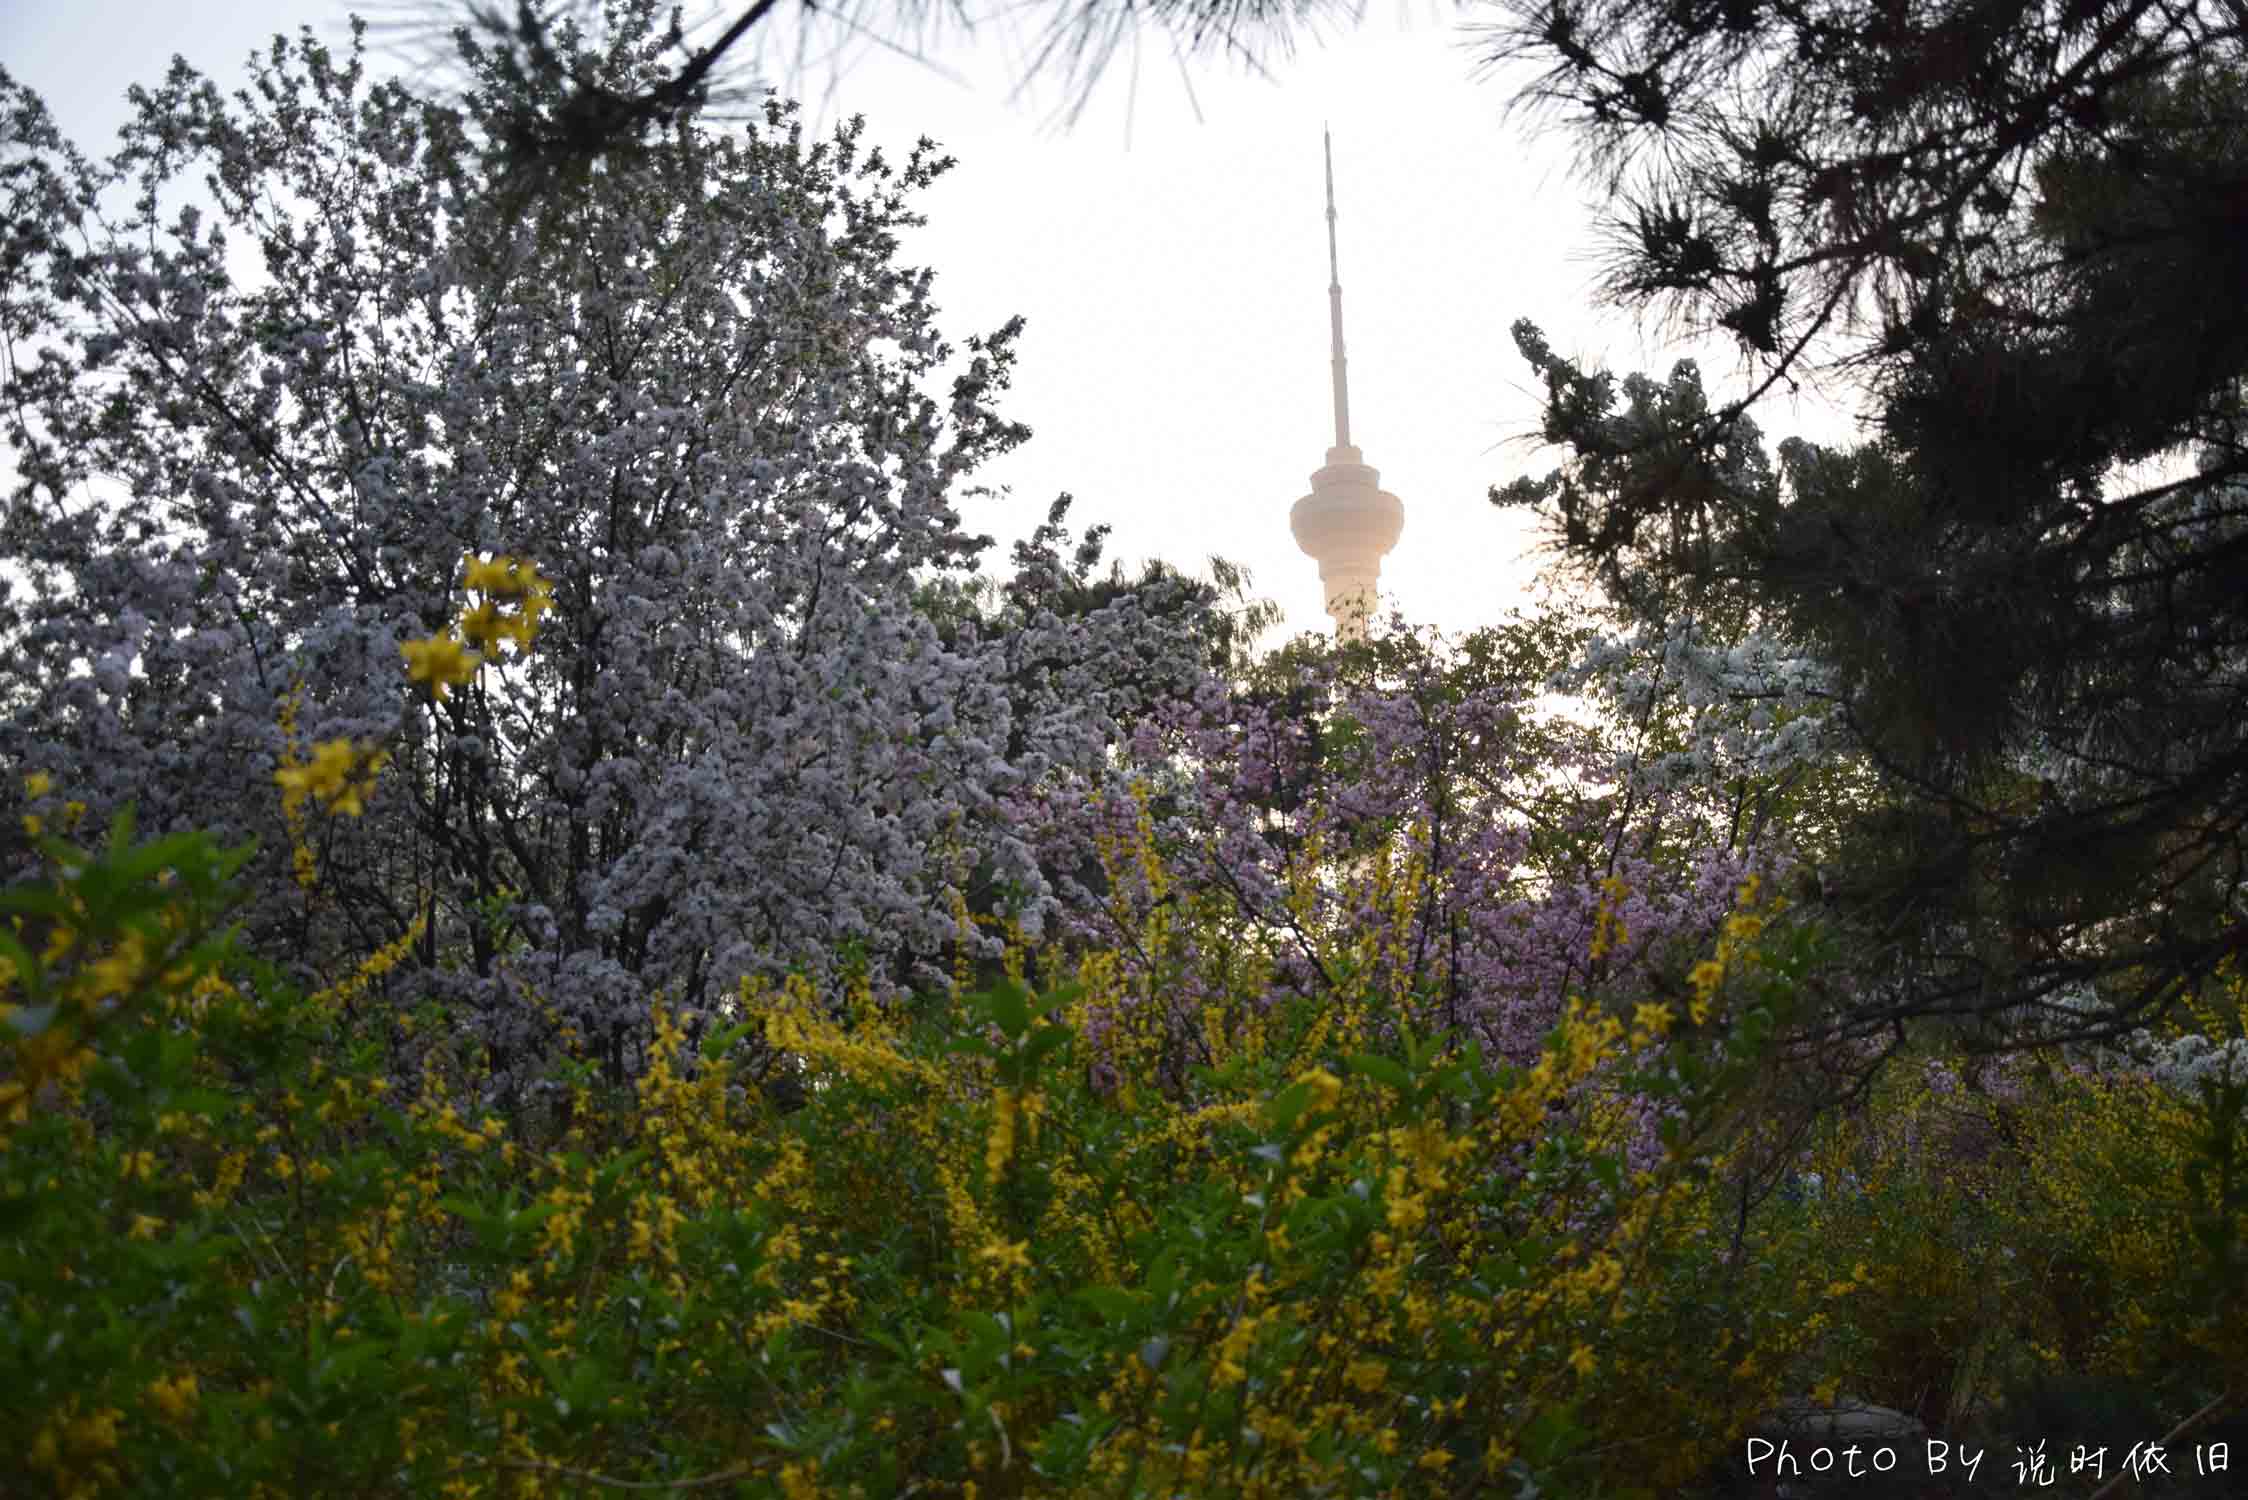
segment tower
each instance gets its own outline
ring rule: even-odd
[[[1295,501],[1289,520],[1299,548],[1318,562],[1328,611],[1340,640],[1363,639],[1376,596],[1381,558],[1394,548],[1403,528],[1402,501],[1378,487],[1379,471],[1363,463],[1361,451],[1351,444],[1336,238],[1331,139],[1323,132],[1326,155],[1327,220],[1330,255],[1331,368],[1335,432],[1334,445],[1326,450],[1325,465],[1310,475],[1311,492]]]

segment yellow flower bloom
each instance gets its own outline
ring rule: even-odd
[[[1724,963],[1714,959],[1705,959],[1696,964],[1690,973],[1689,982],[1693,991],[1693,998],[1689,1008],[1692,1021],[1698,1026],[1706,1022],[1718,990],[1724,982],[1726,971]]]
[[[1311,1084],[1315,1095],[1314,1110],[1327,1110],[1334,1107],[1344,1090],[1340,1080],[1328,1070],[1323,1068],[1312,1070],[1301,1075],[1296,1082]]]
[[[473,552],[464,557],[464,587],[473,590],[496,593],[504,590],[510,585],[511,561],[504,557],[486,561]]]
[[[1013,1149],[1018,1105],[1014,1090],[1001,1088],[994,1093],[992,1122],[986,1145],[985,1163],[988,1177],[996,1181],[1004,1171]]]
[[[52,778],[47,772],[31,772],[24,777],[24,787],[27,798],[34,799],[46,796],[52,789]]]
[[[1013,1269],[1027,1269],[1030,1265],[1027,1241],[1011,1242],[995,1239],[980,1252],[980,1257],[995,1264],[1002,1271]]]
[[[150,1401],[168,1421],[184,1422],[192,1413],[199,1398],[197,1377],[191,1372],[175,1378],[158,1378],[150,1383],[146,1392]]]
[[[153,1240],[164,1227],[164,1219],[144,1214],[137,1214],[128,1232],[128,1238],[136,1240]]]
[[[324,807],[354,817],[361,815],[377,774],[387,764],[388,754],[370,743],[355,744],[347,738],[337,738],[315,745],[311,762],[300,766],[285,766],[274,773],[276,782],[283,788],[284,811],[294,812],[308,794],[317,797]]]
[[[513,1273],[508,1288],[493,1294],[492,1302],[495,1313],[503,1319],[513,1319],[520,1315],[527,1303],[531,1289],[530,1275],[527,1270],[519,1269]]]
[[[495,602],[488,600],[463,613],[459,622],[459,628],[470,644],[487,653],[495,651],[500,644],[514,637],[517,623]]]
[[[442,700],[450,686],[466,684],[473,679],[481,665],[481,657],[464,649],[460,640],[450,630],[424,640],[404,643],[401,647],[412,680],[428,686],[434,698]]]

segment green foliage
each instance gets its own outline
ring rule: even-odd
[[[436,1039],[409,1100],[383,1076],[384,1043],[330,995],[306,997],[234,945],[213,940],[132,987],[81,1040],[82,1064],[36,1089],[6,1141],[1,1330],[32,1439],[0,1458],[5,1488],[70,1494],[541,1493],[588,1474],[650,1482],[729,1475],[739,1494],[894,1493],[908,1481],[982,1494],[1452,1493],[1482,1477],[1586,1492],[1602,1483],[1592,1440],[1672,1381],[1661,1354],[1683,1307],[1722,1308],[1690,1152],[1655,1173],[1631,1173],[1598,1081],[1657,1038],[1580,1007],[1529,1070],[1491,1066],[1476,1049],[1406,1033],[1389,1046],[1338,996],[1270,1005],[1181,1092],[1094,1089],[1074,1055],[1087,1008],[1112,1001],[1112,960],[1042,993],[1009,976],[933,1015],[886,1014],[859,991],[827,997],[802,978],[739,996],[739,1021],[693,1046],[659,1009],[657,1056],[631,1097],[596,1096],[586,1066],[556,1072],[572,1110],[474,1119],[479,1058]],[[53,882],[9,901],[117,945],[206,926],[234,856],[175,839],[93,857],[58,849]],[[805,1105],[780,1116],[729,1062],[747,1028],[803,1066]],[[30,999],[107,960],[21,965]],[[1714,1102],[1658,1070],[1648,1074],[1693,1126]]]
[[[0,1342],[29,1438],[0,1456],[0,1489],[69,1495],[542,1494],[600,1478],[751,1494],[1222,1495],[1666,1492],[1687,1482],[1787,1393],[1841,1388],[1953,1422],[1984,1416],[2064,1367],[2144,1382],[2167,1412],[2237,1381],[2243,1312],[2237,1083],[2186,1096],[2131,1078],[2064,1072],[2029,1092],[1942,1088],[1907,1070],[1816,1145],[1827,1191],[1736,1213],[1776,1034],[1820,959],[1820,935],[1771,904],[1735,914],[1692,985],[1738,1025],[1574,1007],[1532,1068],[1500,1067],[1451,1039],[1380,1027],[1348,996],[1226,998],[1241,1010],[1181,1088],[1096,1088],[1080,1053],[1087,1015],[1115,1004],[1116,955],[1083,954],[1069,979],[1039,990],[1016,976],[907,1012],[796,979],[738,996],[735,1020],[695,1045],[658,1008],[656,1055],[634,1091],[599,1095],[583,1060],[553,1074],[571,1109],[479,1116],[480,1056],[437,1036],[408,1099],[384,1077],[385,1043],[329,993],[307,998],[215,930],[239,858],[190,837],[136,845],[122,824],[99,854],[56,843],[48,882],[12,889],[10,1087],[65,1034],[68,1063],[20,1089],[0,1165]],[[801,1068],[803,1106],[782,1115],[733,1068],[752,1031]],[[1629,1165],[1631,1099],[1669,1108],[1670,1155],[1650,1171]],[[2239,986],[2224,977],[2197,1025],[2238,1027]]]
[[[2241,1085],[2215,1080],[2187,1089],[2131,1068],[2018,1064],[2008,1068],[1926,1047],[1894,1062],[1859,1109],[1826,1122],[1793,1198],[1766,1215],[1769,1231],[1850,1276],[1864,1289],[1818,1349],[1820,1379],[1917,1414],[1934,1429],[1970,1423],[2015,1424],[2067,1394],[2131,1387],[2145,1408],[2177,1420],[2239,1384],[2247,1310],[2239,1246],[2248,1229],[2248,1197],[2238,1185]],[[2238,981],[2221,975],[2200,1026],[2242,1003]]]

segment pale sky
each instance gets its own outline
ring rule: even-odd
[[[1572,178],[1567,138],[1502,116],[1512,80],[1483,69],[1471,26],[1484,12],[1423,3],[1379,10],[1266,61],[1266,77],[1217,56],[1180,68],[1153,32],[1113,66],[1073,125],[1056,119],[1069,96],[1057,70],[1016,91],[1045,8],[936,35],[925,47],[934,68],[863,39],[835,55],[828,30],[799,70],[788,31],[767,39],[765,74],[824,122],[863,112],[871,139],[899,158],[919,134],[932,135],[959,165],[920,200],[931,223],[904,243],[905,260],[934,267],[940,327],[955,344],[1018,313],[1027,319],[1015,386],[1000,405],[1036,435],[981,477],[1013,495],[963,504],[966,523],[1007,543],[1035,527],[1056,492],[1076,494],[1072,525],[1112,524],[1111,557],[1162,557],[1197,571],[1212,552],[1249,567],[1258,593],[1283,604],[1287,631],[1326,627],[1315,563],[1296,549],[1286,519],[1332,440],[1321,126],[1332,128],[1353,439],[1406,509],[1403,538],[1383,566],[1382,593],[1411,619],[1458,631],[1495,621],[1526,592],[1532,569],[1523,517],[1487,505],[1487,488],[1557,461],[1535,446],[1537,391],[1506,330],[1520,316],[1539,323],[1559,353],[1660,375],[1681,355],[1698,355],[1714,401],[1739,389],[1731,350],[1652,343],[1629,315],[1591,307],[1596,255],[1586,185]],[[157,82],[175,52],[231,89],[250,49],[303,23],[340,38],[347,7],[322,0],[0,0],[0,62],[46,97],[65,133],[95,156],[110,150],[129,84]],[[1767,399],[1755,412],[1768,436],[1842,440],[1848,419],[1808,397]]]

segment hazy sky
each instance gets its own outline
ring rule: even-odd
[[[1074,492],[1073,523],[1112,523],[1112,557],[1160,556],[1194,568],[1213,552],[1249,566],[1258,591],[1282,603],[1290,630],[1325,627],[1315,564],[1295,549],[1286,518],[1331,441],[1321,124],[1333,130],[1353,438],[1406,508],[1404,536],[1383,567],[1382,591],[1411,617],[1457,631],[1494,620],[1524,592],[1531,570],[1523,519],[1487,505],[1489,486],[1554,464],[1535,446],[1536,389],[1506,330],[1520,316],[1537,321],[1560,352],[1660,374],[1681,354],[1699,354],[1714,397],[1737,389],[1731,351],[1650,344],[1629,316],[1590,308],[1595,252],[1585,186],[1570,176],[1567,139],[1501,119],[1512,79],[1485,71],[1471,28],[1486,12],[1428,6],[1379,10],[1267,61],[1267,77],[1215,57],[1180,70],[1158,35],[1118,60],[1072,126],[1055,118],[1070,98],[1057,71],[1016,92],[1047,6],[929,39],[930,67],[862,37],[835,56],[836,31],[821,31],[800,69],[785,30],[768,38],[764,74],[825,121],[863,112],[870,137],[897,156],[926,133],[960,162],[922,201],[930,225],[906,241],[906,259],[935,268],[940,325],[955,344],[1020,312],[1027,320],[1016,384],[1002,408],[1035,429],[1031,442],[983,475],[1012,498],[965,504],[968,524],[1010,542],[1037,524],[1055,493]],[[0,62],[47,97],[65,133],[96,154],[109,149],[128,84],[157,80],[175,52],[230,87],[247,53],[276,31],[306,24],[339,37],[348,8],[321,0],[0,0]],[[1808,398],[1758,408],[1767,436],[1844,437],[1845,418]]]

